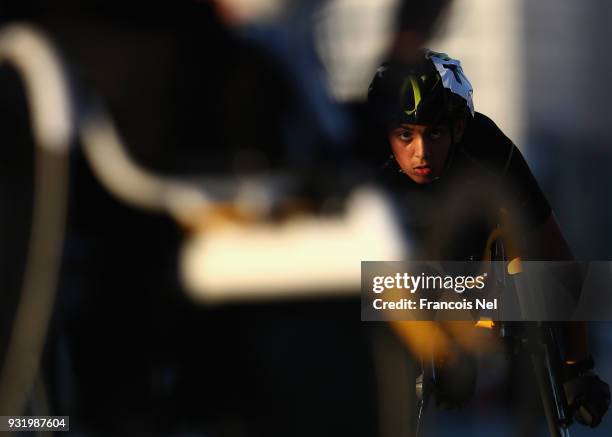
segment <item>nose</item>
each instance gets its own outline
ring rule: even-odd
[[[422,135],[419,134],[415,136],[413,141],[414,149],[414,156],[421,160],[425,160],[429,158],[430,151],[429,146]]]

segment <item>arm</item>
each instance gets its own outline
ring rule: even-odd
[[[572,322],[567,321],[562,325],[565,349],[564,381],[563,386],[568,406],[575,419],[585,425],[592,427],[598,426],[610,405],[610,395],[609,386],[592,371],[593,363],[589,350],[587,334],[587,323],[582,321]],[[530,244],[525,247],[525,256],[529,259],[560,261],[573,261],[573,256],[566,241],[563,236],[552,212],[545,222],[528,233],[527,237]],[[569,282],[579,291],[582,283],[581,271],[578,267],[564,274],[564,280]]]
[[[574,259],[573,255],[562,233],[553,213],[551,213],[546,221],[535,229],[529,232],[527,239],[530,244],[525,246],[525,251],[524,259],[560,261],[570,261]],[[577,322],[565,322],[563,327],[566,350],[565,362],[570,363],[576,363],[585,360],[590,356],[589,352],[587,332],[587,326],[585,322],[579,321]],[[582,280],[579,270],[571,273],[575,277],[569,278],[579,286]]]

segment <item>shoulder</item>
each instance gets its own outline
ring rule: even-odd
[[[534,229],[545,222],[551,214],[551,208],[537,181],[520,151],[513,143],[497,126],[491,119],[482,114],[476,113],[474,119],[470,121],[466,129],[464,137],[460,145],[464,165],[468,165],[468,169],[477,169],[479,174],[491,177],[500,184],[504,198],[504,204],[513,209],[523,218],[530,229]]]
[[[460,144],[461,153],[470,161],[488,172],[496,175],[500,177],[504,175],[512,157],[518,150],[513,143],[490,118],[483,114],[476,112],[473,118],[467,123],[464,136]]]

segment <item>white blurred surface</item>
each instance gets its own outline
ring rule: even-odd
[[[406,246],[393,213],[385,198],[372,188],[363,188],[354,192],[348,202],[346,215],[332,218],[300,217],[281,225],[265,224],[231,224],[216,230],[212,229],[193,236],[187,240],[182,249],[180,260],[182,282],[194,300],[209,303],[221,303],[229,301],[249,301],[273,298],[329,296],[349,294],[358,296],[361,285],[361,260],[391,261],[403,259]]]
[[[365,99],[368,86],[377,67],[382,61],[391,44],[395,29],[395,20],[399,4],[399,0],[331,0],[322,7],[315,21],[317,50],[327,71],[331,95],[340,101]]]

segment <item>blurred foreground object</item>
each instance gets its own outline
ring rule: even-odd
[[[28,99],[35,147],[35,184],[32,211],[32,226],[24,276],[7,351],[0,368],[0,415],[19,415],[23,413],[39,369],[39,362],[46,339],[47,330],[54,303],[63,245],[68,186],[68,154],[73,130],[70,100],[62,66],[54,50],[45,37],[33,28],[23,25],[5,26],[0,33],[0,61],[8,64],[21,74]]]
[[[410,361],[384,328],[375,336],[358,321],[358,260],[363,257],[398,257],[407,250],[384,196],[362,182],[370,179],[351,151],[364,136],[359,112],[337,103],[325,90],[327,80],[318,62],[311,19],[318,9],[302,5],[281,33],[228,32],[206,4],[183,2],[143,7],[95,2],[84,7],[74,0],[59,1],[51,7],[37,0],[8,3],[9,18],[32,19],[42,30],[32,32],[48,53],[29,46],[19,48],[27,63],[45,60],[51,52],[51,67],[9,77],[6,86],[10,89],[24,77],[25,85],[61,99],[48,103],[26,94],[27,108],[7,130],[16,130],[9,147],[50,145],[60,155],[55,170],[35,178],[49,213],[41,215],[35,202],[29,254],[42,264],[40,274],[28,267],[10,340],[11,345],[2,369],[2,405],[11,413],[36,411],[41,405],[51,413],[70,413],[74,430],[120,434],[194,429],[216,435],[372,435],[391,416],[408,428],[410,420],[399,407],[384,408],[382,403],[398,390],[388,377],[410,370]],[[181,246],[197,249],[201,242],[219,248],[204,258],[195,249],[190,260],[229,274],[203,278],[221,281],[213,296],[192,277],[189,297],[179,274]],[[254,241],[259,263],[275,264],[276,272],[261,271],[252,277],[259,287],[230,283],[241,251]],[[269,287],[276,274],[300,264],[292,279]],[[391,355],[372,357],[372,343],[385,340]],[[66,192],[68,145],[74,145],[70,153],[70,191]],[[213,218],[229,210],[233,223]],[[193,305],[192,298],[226,305]],[[24,97],[17,94],[10,102],[20,106]],[[306,204],[292,211],[286,204]],[[414,394],[401,394],[408,404]],[[397,435],[392,428],[382,435]]]

